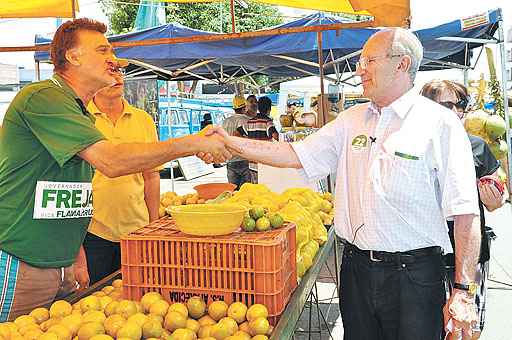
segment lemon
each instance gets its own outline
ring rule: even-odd
[[[23,335],[23,339],[28,340],[35,340],[39,339],[40,336],[44,334],[43,333],[40,329],[31,329]]]
[[[103,292],[101,291],[97,291],[93,293],[92,292],[91,296],[94,296],[99,298],[107,295]]]
[[[219,323],[223,323],[228,327],[231,334],[234,334],[237,330],[238,332],[238,325],[236,321],[229,317],[223,317],[219,322]]]
[[[82,315],[82,321],[83,323],[92,322],[97,322],[102,323],[104,322],[106,318],[105,314],[101,311],[94,310],[90,310]]]
[[[123,284],[123,281],[121,279],[117,279],[112,282],[112,286],[115,288],[122,288]]]
[[[127,321],[128,322],[133,322],[137,324],[138,324],[141,328],[146,321],[147,321],[148,317],[148,316],[142,313],[136,313],[128,318]]]
[[[195,333],[197,333],[201,327],[198,321],[189,318],[188,320],[187,318],[186,328],[191,330]]]
[[[204,315],[206,316],[201,317],[198,321],[200,325],[200,326],[213,325],[217,322],[216,321],[212,319],[209,315]]]
[[[59,340],[58,336],[54,333],[44,333],[37,339],[40,340]],[[12,340],[12,337],[11,338]]]
[[[90,322],[88,323],[82,324],[78,331],[78,340],[88,340],[94,336],[95,335],[104,334],[105,330],[102,324],[98,322]]]
[[[50,318],[49,313],[49,311],[45,308],[39,307],[30,312],[29,316],[32,316],[35,320],[37,324],[39,324],[49,319]]]
[[[103,324],[105,329],[106,333],[107,334],[113,337],[116,337],[118,330],[126,323],[126,319],[120,315],[118,314],[113,314],[106,319]]]
[[[220,322],[210,327],[210,336],[216,339],[221,340],[235,333],[231,331],[230,327],[228,324]]]
[[[267,319],[263,317],[259,317],[249,322],[249,326],[251,336],[261,335],[265,335],[269,332],[270,325]]]
[[[49,312],[50,318],[57,317],[61,317],[61,318],[71,314],[73,308],[72,307],[67,301],[62,300],[58,300],[51,305]]]
[[[186,318],[188,317],[188,310],[186,305],[182,303],[175,303],[171,304],[168,310],[168,312],[170,312],[174,311],[180,313]]]
[[[101,297],[100,298],[100,303],[101,309],[99,310],[104,310],[108,304],[109,304],[114,301],[112,297],[108,296],[103,296]]]
[[[227,316],[228,305],[223,301],[213,301],[208,307],[208,313],[213,320],[218,321],[222,318],[226,316]]]
[[[117,313],[116,312],[117,307],[119,304],[119,302],[117,301],[112,301],[104,308],[104,312],[107,317]]]
[[[187,317],[180,313],[176,311],[170,311],[165,317],[164,322],[164,326],[168,331],[173,332],[177,329],[180,328],[186,328],[187,321]]]
[[[268,340],[269,338],[265,335],[257,335],[251,338],[253,339],[250,340]]]
[[[59,324],[58,324],[50,327],[47,332],[50,333],[55,333],[58,337],[59,340],[71,340],[72,336],[71,332],[68,328],[63,325]]]
[[[169,308],[169,304],[167,301],[163,300],[161,300],[154,302],[151,306],[149,312],[154,315],[159,315],[163,317],[168,313]]]
[[[26,326],[30,324],[36,324],[36,321],[34,317],[27,315],[23,315],[18,317],[14,320],[14,323],[17,327],[18,329],[24,326]]]
[[[4,338],[5,339],[9,339],[11,335],[11,329],[8,323],[0,323],[0,336]]]
[[[160,315],[149,314],[148,317],[150,319],[156,320],[157,321],[161,324],[163,324],[164,320],[164,317]]]
[[[139,340],[142,336],[142,327],[135,323],[131,323],[127,322],[118,330],[117,334],[117,338],[125,337],[130,339]]]
[[[108,335],[102,334],[104,335],[96,335],[89,339],[92,340],[113,340],[114,338]]]
[[[136,314],[137,312],[137,308],[136,304],[132,301],[128,300],[121,300],[117,306],[114,313],[122,315],[123,317],[127,319],[132,315]]]
[[[235,333],[233,336],[236,336],[242,340],[251,340],[251,338],[250,334],[244,331],[240,330],[236,332]]]
[[[142,327],[142,334],[144,339],[151,338],[157,338],[161,337],[163,331],[162,324],[157,320],[150,317],[149,317]]]
[[[192,318],[197,319],[201,318],[206,312],[206,304],[200,297],[196,296],[195,296],[188,299],[187,304],[188,313]]]
[[[197,338],[196,334],[192,331],[190,329],[184,328],[179,328],[173,332],[170,339],[175,340],[196,340]]]
[[[60,323],[66,327],[71,331],[72,335],[76,335],[82,323],[82,316],[78,314],[71,314],[71,315],[64,317]]]
[[[228,316],[233,319],[238,323],[243,323],[246,319],[246,314],[248,309],[246,305],[244,303],[240,302],[233,302],[229,307],[227,313]]]
[[[255,206],[249,210],[250,217],[254,219],[255,220],[257,220],[265,215],[265,211],[264,207],[260,206]]]
[[[205,338],[210,336],[211,329],[212,325],[204,325],[206,326],[201,326],[197,334],[199,338]]]
[[[25,335],[27,332],[35,329],[40,330],[40,327],[36,324],[29,323],[31,324],[24,325],[24,326],[19,328],[18,331],[21,335]]]
[[[254,304],[247,310],[246,317],[249,322],[255,319],[260,317],[267,318],[268,316],[268,311],[266,307],[264,305],[260,304]]]
[[[256,230],[261,231],[267,231],[271,229],[271,224],[270,220],[267,217],[263,216],[265,217],[261,217],[257,220],[256,221]]]
[[[102,288],[101,291],[108,295],[113,292],[115,288],[112,286],[106,286]]]
[[[41,323],[40,328],[45,332],[52,326],[58,324],[62,321],[62,318],[58,317],[56,318],[51,318]]]
[[[163,299],[161,295],[157,292],[147,292],[141,299],[141,301],[140,301],[144,310],[144,312],[148,313],[150,309],[150,306],[155,302]]]

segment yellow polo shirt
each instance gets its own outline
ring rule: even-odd
[[[93,190],[93,207],[94,211],[88,231],[97,236],[110,241],[119,242],[120,237],[141,228],[149,223],[149,213],[144,198],[144,181],[142,173],[138,173],[114,178],[108,178],[96,169],[92,182]],[[88,111],[96,117],[95,125],[107,139],[115,144],[126,143],[141,143],[154,142],[158,140],[155,124],[151,116],[144,111],[131,106],[127,101],[123,99],[124,107],[124,112],[114,125],[107,115],[99,110],[92,100],[88,106]]]

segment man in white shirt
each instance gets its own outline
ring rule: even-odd
[[[470,143],[460,121],[445,108],[410,91],[423,54],[421,43],[412,33],[400,28],[381,30],[371,37],[364,46],[357,69],[364,89],[364,95],[372,102],[355,106],[344,112],[316,133],[297,143],[271,143],[230,137],[231,146],[242,149],[242,157],[268,165],[300,169],[308,179],[317,179],[333,173],[337,175],[335,225],[338,236],[345,242],[340,285],[341,307],[346,340],[432,340],[441,338],[443,311],[454,333],[471,336],[471,326],[476,320],[473,291],[480,238],[475,174]],[[445,305],[443,252],[452,252],[445,219],[452,216],[455,220],[456,258],[456,280],[458,287]],[[221,128],[212,131],[225,135]]]

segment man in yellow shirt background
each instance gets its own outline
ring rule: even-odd
[[[94,283],[120,268],[120,238],[158,218],[160,187],[159,169],[154,169],[143,172],[114,178],[109,178],[97,170],[92,180],[93,194],[93,205],[94,211],[84,243],[90,283]],[[104,135],[108,140],[116,144],[121,143],[146,143],[158,141],[155,124],[151,116],[147,113],[130,105],[123,97],[124,89],[124,79],[120,72],[115,77],[117,81],[115,85],[103,89],[98,92],[88,106],[88,111],[96,117],[95,125]]]

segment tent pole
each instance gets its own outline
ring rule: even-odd
[[[324,94],[324,68],[323,66],[324,62],[323,57],[322,36],[322,32],[317,32],[318,57],[319,70],[320,82],[320,99],[318,103],[321,104],[320,110],[319,110],[321,114],[318,115],[318,127],[321,127],[325,125],[326,120],[325,110],[326,106],[324,102],[325,101]]]
[[[75,19],[76,17],[76,13],[75,0],[71,0],[72,6],[72,18]]]
[[[469,74],[468,69],[464,69],[463,72],[463,78],[464,86],[467,87],[468,87],[469,83]]]
[[[35,63],[35,77],[36,81],[40,81],[41,80],[40,71],[40,63],[41,62],[37,61]]]
[[[234,0],[230,0],[230,9],[231,13],[232,27],[232,33],[235,33],[236,31],[235,21],[234,6]]]
[[[503,103],[505,117],[506,127],[506,142],[508,146],[507,159],[508,164],[507,171],[508,189],[511,190],[512,186],[512,180],[510,176],[512,172],[512,161],[511,139],[512,135],[510,127],[510,120],[508,104],[507,92],[507,88],[506,65],[505,39],[503,25],[503,20],[499,21],[498,33],[500,54],[501,64],[501,71],[502,81],[501,79]]]

